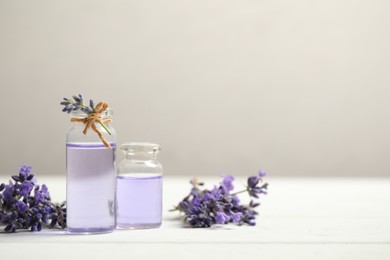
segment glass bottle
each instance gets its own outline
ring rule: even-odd
[[[85,136],[83,132],[85,125],[79,122],[73,122],[67,133],[66,148],[67,188],[66,192],[67,202],[67,224],[69,233],[104,233],[111,232],[116,228],[115,207],[115,200],[116,178],[114,160],[115,162],[116,135],[112,125],[107,123],[105,124],[111,134],[109,134],[99,123],[95,123],[96,127],[103,135],[111,146],[111,148],[106,147],[96,133],[90,128]],[[80,118],[88,116],[80,111],[71,113],[71,117]],[[102,113],[102,118],[110,118],[113,111],[109,109]]]
[[[120,146],[120,150],[125,153],[125,158],[119,163],[117,171],[118,172],[117,181],[117,227],[134,229],[141,228],[155,228],[161,226],[162,216],[162,179],[163,173],[162,166],[156,159],[158,152],[161,150],[159,144],[145,143],[125,143]]]

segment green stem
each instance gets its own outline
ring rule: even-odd
[[[249,190],[247,189],[245,190],[239,191],[232,194],[230,195],[235,195],[246,192]]]
[[[111,135],[110,131],[108,129],[105,125],[105,124],[100,121],[99,120],[100,125],[104,128],[109,135]]]

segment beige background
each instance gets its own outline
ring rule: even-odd
[[[0,58],[1,118],[0,175],[12,175],[18,166],[24,163],[32,165],[37,174],[65,174],[65,134],[69,123],[67,115],[60,111],[59,102],[63,97],[81,93],[87,98],[107,100],[115,111],[114,125],[117,130],[120,143],[127,141],[148,141],[160,143],[163,149],[160,158],[168,175],[218,175],[225,173],[236,175],[252,175],[261,167],[273,176],[329,176],[389,176],[390,156],[390,103],[390,2],[386,0],[350,0],[306,1],[224,0],[60,1],[0,0]]]

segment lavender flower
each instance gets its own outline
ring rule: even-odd
[[[225,194],[227,194],[234,189],[233,183],[234,179],[234,177],[232,176],[224,176],[223,181],[220,183],[223,191],[224,191]]]
[[[16,232],[17,229],[29,229],[32,231],[40,231],[43,224],[48,224],[50,221],[49,227],[54,227],[57,223],[61,228],[66,228],[66,210],[64,204],[59,205],[51,202],[50,195],[47,187],[44,183],[41,187],[35,183],[34,175],[31,172],[31,167],[24,165],[19,169],[19,174],[12,176],[13,183],[10,179],[9,184],[0,183],[0,223],[5,225],[4,231],[9,232]]]
[[[238,224],[239,224],[241,219],[243,215],[243,213],[241,212],[236,212],[235,214],[234,212],[232,217],[233,223]]]
[[[218,211],[220,212],[216,212],[215,217],[215,223],[218,224],[224,224],[228,222],[228,216],[222,211]]]
[[[262,178],[266,176],[266,172],[264,170],[260,170],[258,174],[259,177]]]
[[[85,113],[88,114],[92,113],[94,110],[94,104],[93,100],[90,100],[90,106],[88,106],[84,105],[84,99],[82,95],[80,93],[77,97],[75,94],[72,98],[63,98],[63,101],[59,104],[64,105],[64,108],[62,110],[63,112],[72,113],[70,112],[75,112],[80,110]]]
[[[24,181],[20,186],[19,190],[21,195],[22,196],[26,198],[28,198],[28,197],[30,193],[34,187],[34,184],[32,182],[28,181]]]
[[[192,187],[191,191],[172,211],[177,210],[185,214],[184,221],[193,227],[209,227],[215,224],[225,224],[232,223],[240,225],[246,224],[251,225],[255,225],[255,219],[258,214],[254,208],[260,205],[253,200],[247,205],[241,205],[237,195],[241,193],[246,192],[252,197],[257,199],[261,193],[265,195],[269,184],[265,183],[264,184],[262,179],[265,175],[265,171],[260,171],[258,175],[249,177],[247,181],[247,185],[246,189],[234,193],[230,193],[234,188],[233,182],[235,177],[231,176],[224,176],[222,181],[219,186],[214,186],[213,190],[201,189],[199,188],[204,184],[199,182],[195,179],[191,181]]]

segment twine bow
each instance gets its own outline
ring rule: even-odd
[[[108,143],[106,139],[96,126],[95,122],[101,124],[106,131],[110,134],[108,130],[104,125],[104,123],[110,123],[113,121],[110,119],[106,118],[102,118],[102,114],[108,107],[108,103],[101,101],[95,107],[93,111],[94,112],[89,113],[85,118],[71,118],[71,122],[80,122],[86,125],[83,131],[83,134],[86,135],[89,128],[93,128],[92,129],[98,136],[106,147],[111,149],[112,148],[110,144]]]

